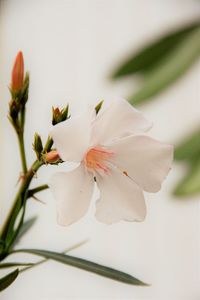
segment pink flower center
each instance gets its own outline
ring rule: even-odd
[[[112,152],[100,147],[96,147],[89,149],[89,150],[86,154],[84,159],[86,167],[90,170],[95,171],[101,170],[105,172],[106,173],[108,173],[109,169],[108,165],[108,161],[109,159],[113,154]]]

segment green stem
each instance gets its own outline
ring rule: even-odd
[[[25,152],[24,137],[24,132],[25,116],[25,107],[24,107],[21,112],[20,117],[20,131],[17,132],[18,139],[20,152],[21,159],[22,165],[22,169],[24,174],[28,173],[27,172],[27,165]]]
[[[37,171],[43,164],[43,162],[36,160],[33,164],[29,170],[26,174],[22,182],[17,194],[15,198],[12,206],[4,224],[2,230],[1,235],[1,239],[5,241],[7,237],[13,229],[13,227],[19,212],[23,206],[24,196],[29,186],[32,179]]]
[[[21,109],[20,119],[21,125],[21,127],[24,131],[25,119],[26,114],[26,110],[25,106]]]
[[[24,136],[23,132],[21,132],[17,134],[18,138],[19,147],[20,151],[21,160],[22,164],[22,169],[24,174],[28,173],[27,172],[27,165],[25,151],[24,140]]]

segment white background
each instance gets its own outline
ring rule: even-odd
[[[24,53],[26,69],[30,71],[31,78],[30,95],[27,112],[26,143],[29,164],[35,159],[31,146],[35,131],[39,132],[45,140],[50,126],[52,105],[63,105],[69,102],[73,113],[84,108],[87,104],[117,96],[126,96],[136,88],[137,82],[130,81],[113,83],[108,79],[112,70],[130,52],[161,33],[200,15],[200,1],[168,0],[136,1],[120,0],[73,0],[42,1],[20,0],[2,0],[0,4],[0,125],[1,201],[1,223],[14,195],[20,167],[16,138],[6,117],[9,98],[8,86],[10,81],[10,73],[15,55],[20,49]],[[0,300],[53,299],[123,299],[170,300],[200,300],[199,227],[199,205],[198,198],[178,200],[170,195],[171,190],[184,171],[183,167],[174,165],[159,194],[146,194],[148,213],[144,223],[120,223],[109,227],[97,222],[94,217],[94,202],[86,217],[74,225],[64,228],[56,225],[55,204],[49,190],[40,194],[46,205],[30,200],[28,207],[28,215],[39,215],[38,222],[21,242],[19,247],[40,248],[60,251],[84,239],[90,238],[90,242],[70,253],[72,254],[120,269],[152,284],[152,287],[136,287],[123,284],[54,262],[50,262],[21,275],[11,287],[0,294]],[[199,79],[200,65],[196,64],[187,75],[174,86],[157,98],[155,102],[141,107],[146,116],[155,123],[151,132],[153,136],[165,142],[172,143],[196,126],[200,117]],[[34,183],[45,183],[56,168],[43,167]],[[29,260],[33,257],[18,255],[18,259]]]

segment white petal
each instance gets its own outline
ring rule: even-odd
[[[126,100],[120,99],[115,100],[110,106],[101,113],[101,111],[95,120],[93,124],[92,136],[92,140],[93,144],[105,144],[110,141],[117,138],[128,135],[146,131],[152,127],[152,124],[144,118],[142,114],[131,106]]]
[[[88,209],[92,195],[93,191],[94,183],[93,177],[87,172],[82,164],[79,167],[72,171],[67,173],[62,172],[54,174],[51,180],[49,185],[55,198],[57,202],[58,224],[65,226],[77,221],[84,215],[85,215]]]
[[[96,209],[96,217],[99,221],[107,224],[111,224],[117,222],[121,220],[132,221],[140,221],[144,220],[146,213],[146,208],[143,193],[141,189],[128,177],[121,173],[116,170],[112,170],[109,175],[105,175],[104,177],[97,177],[97,182],[100,192],[100,198],[97,202]]]
[[[69,160],[70,161],[80,162],[82,159],[84,154],[87,150],[89,146],[90,139],[91,133],[91,125],[93,114],[94,113],[90,110],[87,111],[79,116],[73,117],[65,121],[54,126],[50,134],[53,139],[59,154],[61,158],[65,161]]]
[[[120,140],[114,143],[110,148],[114,153],[114,162],[122,171],[126,171],[131,178],[141,187],[148,192],[157,192],[161,188],[161,184],[167,175],[171,167],[173,158],[173,146],[168,144],[162,143],[151,138],[147,136],[131,136]]]

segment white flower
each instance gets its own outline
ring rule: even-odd
[[[62,225],[68,225],[78,220],[87,212],[93,191],[95,180],[100,191],[100,198],[97,202],[96,207],[96,217],[99,221],[109,224],[122,220],[131,221],[141,221],[145,218],[146,212],[146,208],[143,194],[143,190],[149,192],[156,192],[160,190],[162,181],[163,181],[170,169],[173,157],[173,147],[155,140],[147,136],[139,134],[150,129],[152,125],[143,117],[141,113],[134,109],[127,101],[121,99],[113,102],[106,110],[100,111],[96,117],[94,109],[76,117],[72,117],[68,120],[57,125],[53,128],[50,134],[54,141],[58,152],[63,161],[70,161],[79,162],[80,164],[77,168],[69,172],[62,172],[54,174],[50,183],[50,187],[57,202],[58,219],[58,223]]]

